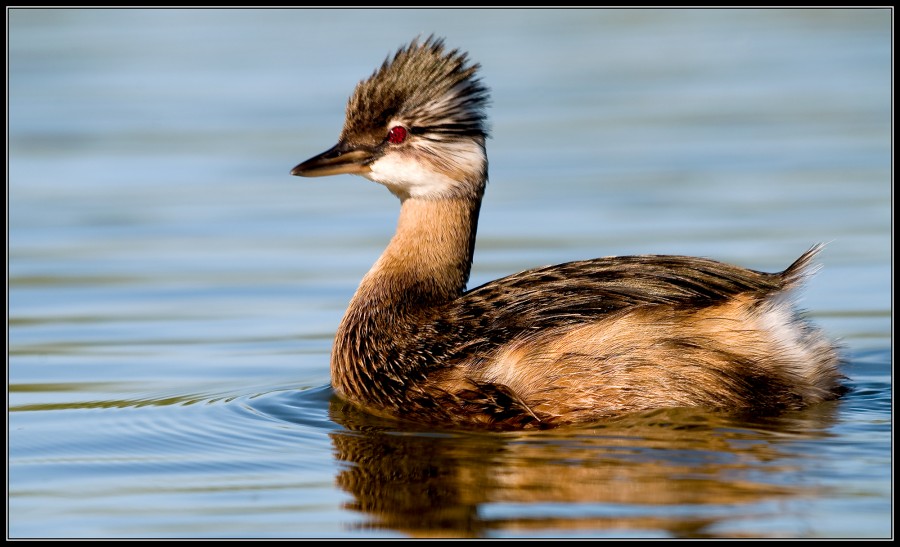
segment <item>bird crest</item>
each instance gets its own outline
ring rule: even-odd
[[[373,139],[383,139],[389,123],[401,123],[407,126],[411,133],[425,135],[434,140],[452,140],[456,138],[478,138],[483,141],[487,134],[485,108],[489,99],[489,90],[476,75],[481,65],[469,62],[467,54],[456,49],[447,52],[442,39],[430,36],[423,43],[416,39],[390,57],[367,79],[359,82],[348,102],[345,123],[341,137],[343,141],[352,142],[369,136]]]

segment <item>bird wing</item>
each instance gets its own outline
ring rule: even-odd
[[[785,276],[794,266],[782,273],[765,273],[701,258],[660,255],[644,255],[586,260],[528,270],[493,281],[470,290],[443,307],[431,323],[435,342],[443,346],[448,358],[476,351],[485,352],[530,332],[586,323],[618,312],[649,305],[690,306],[698,309],[720,303],[739,294],[761,299],[785,289],[789,280]]]

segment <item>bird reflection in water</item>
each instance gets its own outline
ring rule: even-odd
[[[689,537],[741,537],[741,520],[780,519],[785,509],[783,501],[823,494],[825,487],[796,480],[797,466],[791,443],[828,437],[827,428],[834,422],[835,403],[772,417],[733,416],[696,409],[668,409],[630,415],[595,426],[524,432],[494,432],[426,429],[419,425],[402,423],[370,416],[333,396],[329,416],[344,428],[330,433],[338,461],[343,462],[336,484],[355,498],[345,507],[369,516],[362,528],[398,531],[411,537],[487,537],[530,534]],[[795,531],[774,529],[771,536],[792,535]]]

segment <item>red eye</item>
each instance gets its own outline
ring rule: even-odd
[[[390,143],[395,144],[399,144],[405,141],[407,136],[407,131],[404,127],[400,126],[395,126],[389,130],[387,139]]]

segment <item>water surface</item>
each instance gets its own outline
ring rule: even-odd
[[[892,537],[891,152],[891,12],[882,10],[61,10],[8,10],[9,59],[8,526],[9,537],[188,538],[259,537]],[[432,31],[472,54],[492,91],[491,180],[483,206],[471,286],[533,266],[604,255],[662,253],[701,255],[769,271],[781,270],[815,242],[827,242],[820,271],[801,295],[807,314],[844,345],[851,394],[843,400],[776,417],[735,417],[679,408],[634,415],[590,427],[523,433],[460,432],[379,421],[347,409],[328,388],[331,338],[355,286],[391,236],[399,204],[385,189],[360,178],[298,179],[287,175],[292,166],[335,143],[349,91],[399,45]]]

